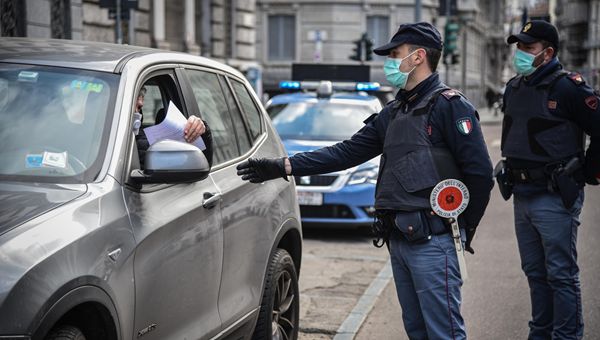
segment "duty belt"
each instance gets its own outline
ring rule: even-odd
[[[512,180],[516,183],[529,183],[546,181],[548,177],[548,169],[545,167],[538,167],[540,168],[524,169],[509,169],[510,173],[512,176]]]

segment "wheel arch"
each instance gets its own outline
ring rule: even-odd
[[[277,237],[277,242],[275,242],[273,247],[270,252],[270,258],[277,248],[285,249],[291,256],[294,262],[298,277],[300,274],[302,252],[302,237],[300,224],[298,220],[290,218],[284,222]]]
[[[61,323],[76,322],[81,324],[74,324],[73,326],[83,327],[85,329],[101,327],[107,332],[90,340],[99,339],[114,340],[121,339],[120,328],[117,311],[110,297],[101,287],[90,285],[85,285],[71,289],[65,294],[55,299],[50,308],[37,321],[34,321],[30,327],[33,340],[43,339],[51,330],[54,326]]]

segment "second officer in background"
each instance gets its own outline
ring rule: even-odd
[[[365,120],[365,126],[347,140],[315,151],[296,154],[290,158],[266,159],[251,159],[237,166],[242,179],[257,183],[290,175],[303,176],[333,172],[355,166],[381,154],[380,171],[377,184],[375,206],[382,223],[392,230],[389,242],[393,272],[397,293],[402,309],[404,327],[410,339],[466,339],[464,320],[460,313],[462,283],[457,256],[449,228],[441,218],[432,214],[428,197],[433,187],[442,179],[461,178],[467,186],[471,195],[470,205],[459,219],[460,225],[466,229],[466,249],[472,252],[471,241],[489,200],[490,191],[493,185],[491,163],[479,124],[476,111],[464,96],[442,83],[436,70],[441,55],[442,39],[437,29],[429,23],[402,24],[389,43],[374,50],[377,55],[388,56],[384,66],[386,79],[399,90],[395,100],[387,104],[381,112]]]
[[[532,319],[529,323],[529,339],[581,339],[583,335],[583,318],[576,245],[580,214],[584,197],[583,187],[585,183],[596,185],[600,176],[600,115],[599,98],[585,82],[580,74],[563,70],[557,56],[559,44],[558,32],[554,26],[545,21],[535,20],[525,24],[520,33],[508,37],[507,42],[518,46],[512,60],[518,75],[508,82],[504,96],[504,118],[502,130],[502,156],[507,158],[496,167],[497,178],[502,195],[507,199],[514,193],[515,227],[522,268],[528,279],[532,309]],[[591,136],[591,143],[585,153],[584,131]]]

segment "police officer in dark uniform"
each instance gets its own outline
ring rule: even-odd
[[[512,62],[518,75],[507,83],[504,98],[504,117],[502,133],[502,155],[507,158],[496,167],[497,178],[502,195],[507,199],[514,193],[514,208],[516,235],[523,269],[529,281],[532,310],[529,339],[581,339],[583,335],[583,324],[579,275],[576,246],[577,232],[584,195],[582,189],[585,183],[596,185],[600,174],[600,111],[598,97],[578,73],[564,71],[557,57],[559,42],[557,29],[548,22],[535,20],[525,24],[519,34],[509,36],[506,42],[518,44]],[[586,154],[584,132],[591,136],[591,142]]]
[[[382,154],[376,194],[375,207],[384,224],[392,229],[389,245],[397,293],[403,312],[404,327],[410,339],[466,339],[464,322],[460,312],[462,282],[456,253],[450,231],[446,222],[431,212],[428,198],[432,188],[442,179],[459,177],[467,186],[471,195],[470,205],[459,220],[462,227],[466,228],[466,249],[473,252],[470,245],[475,231],[487,205],[493,184],[491,163],[480,127],[476,110],[458,91],[449,88],[441,82],[436,71],[442,48],[442,39],[437,29],[429,23],[402,24],[389,43],[374,50],[377,55],[388,56],[384,66],[386,77],[399,90],[396,99],[386,105],[380,113],[367,119],[364,126],[348,140],[315,151],[296,154],[288,159],[250,159],[238,166],[238,173],[243,179],[256,182],[292,175],[301,176],[333,172],[356,166],[378,155]]]

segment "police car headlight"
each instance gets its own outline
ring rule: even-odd
[[[347,184],[348,185],[354,185],[367,183],[370,184],[375,184],[377,180],[378,176],[378,168],[372,168],[370,169],[360,170],[352,174]]]

